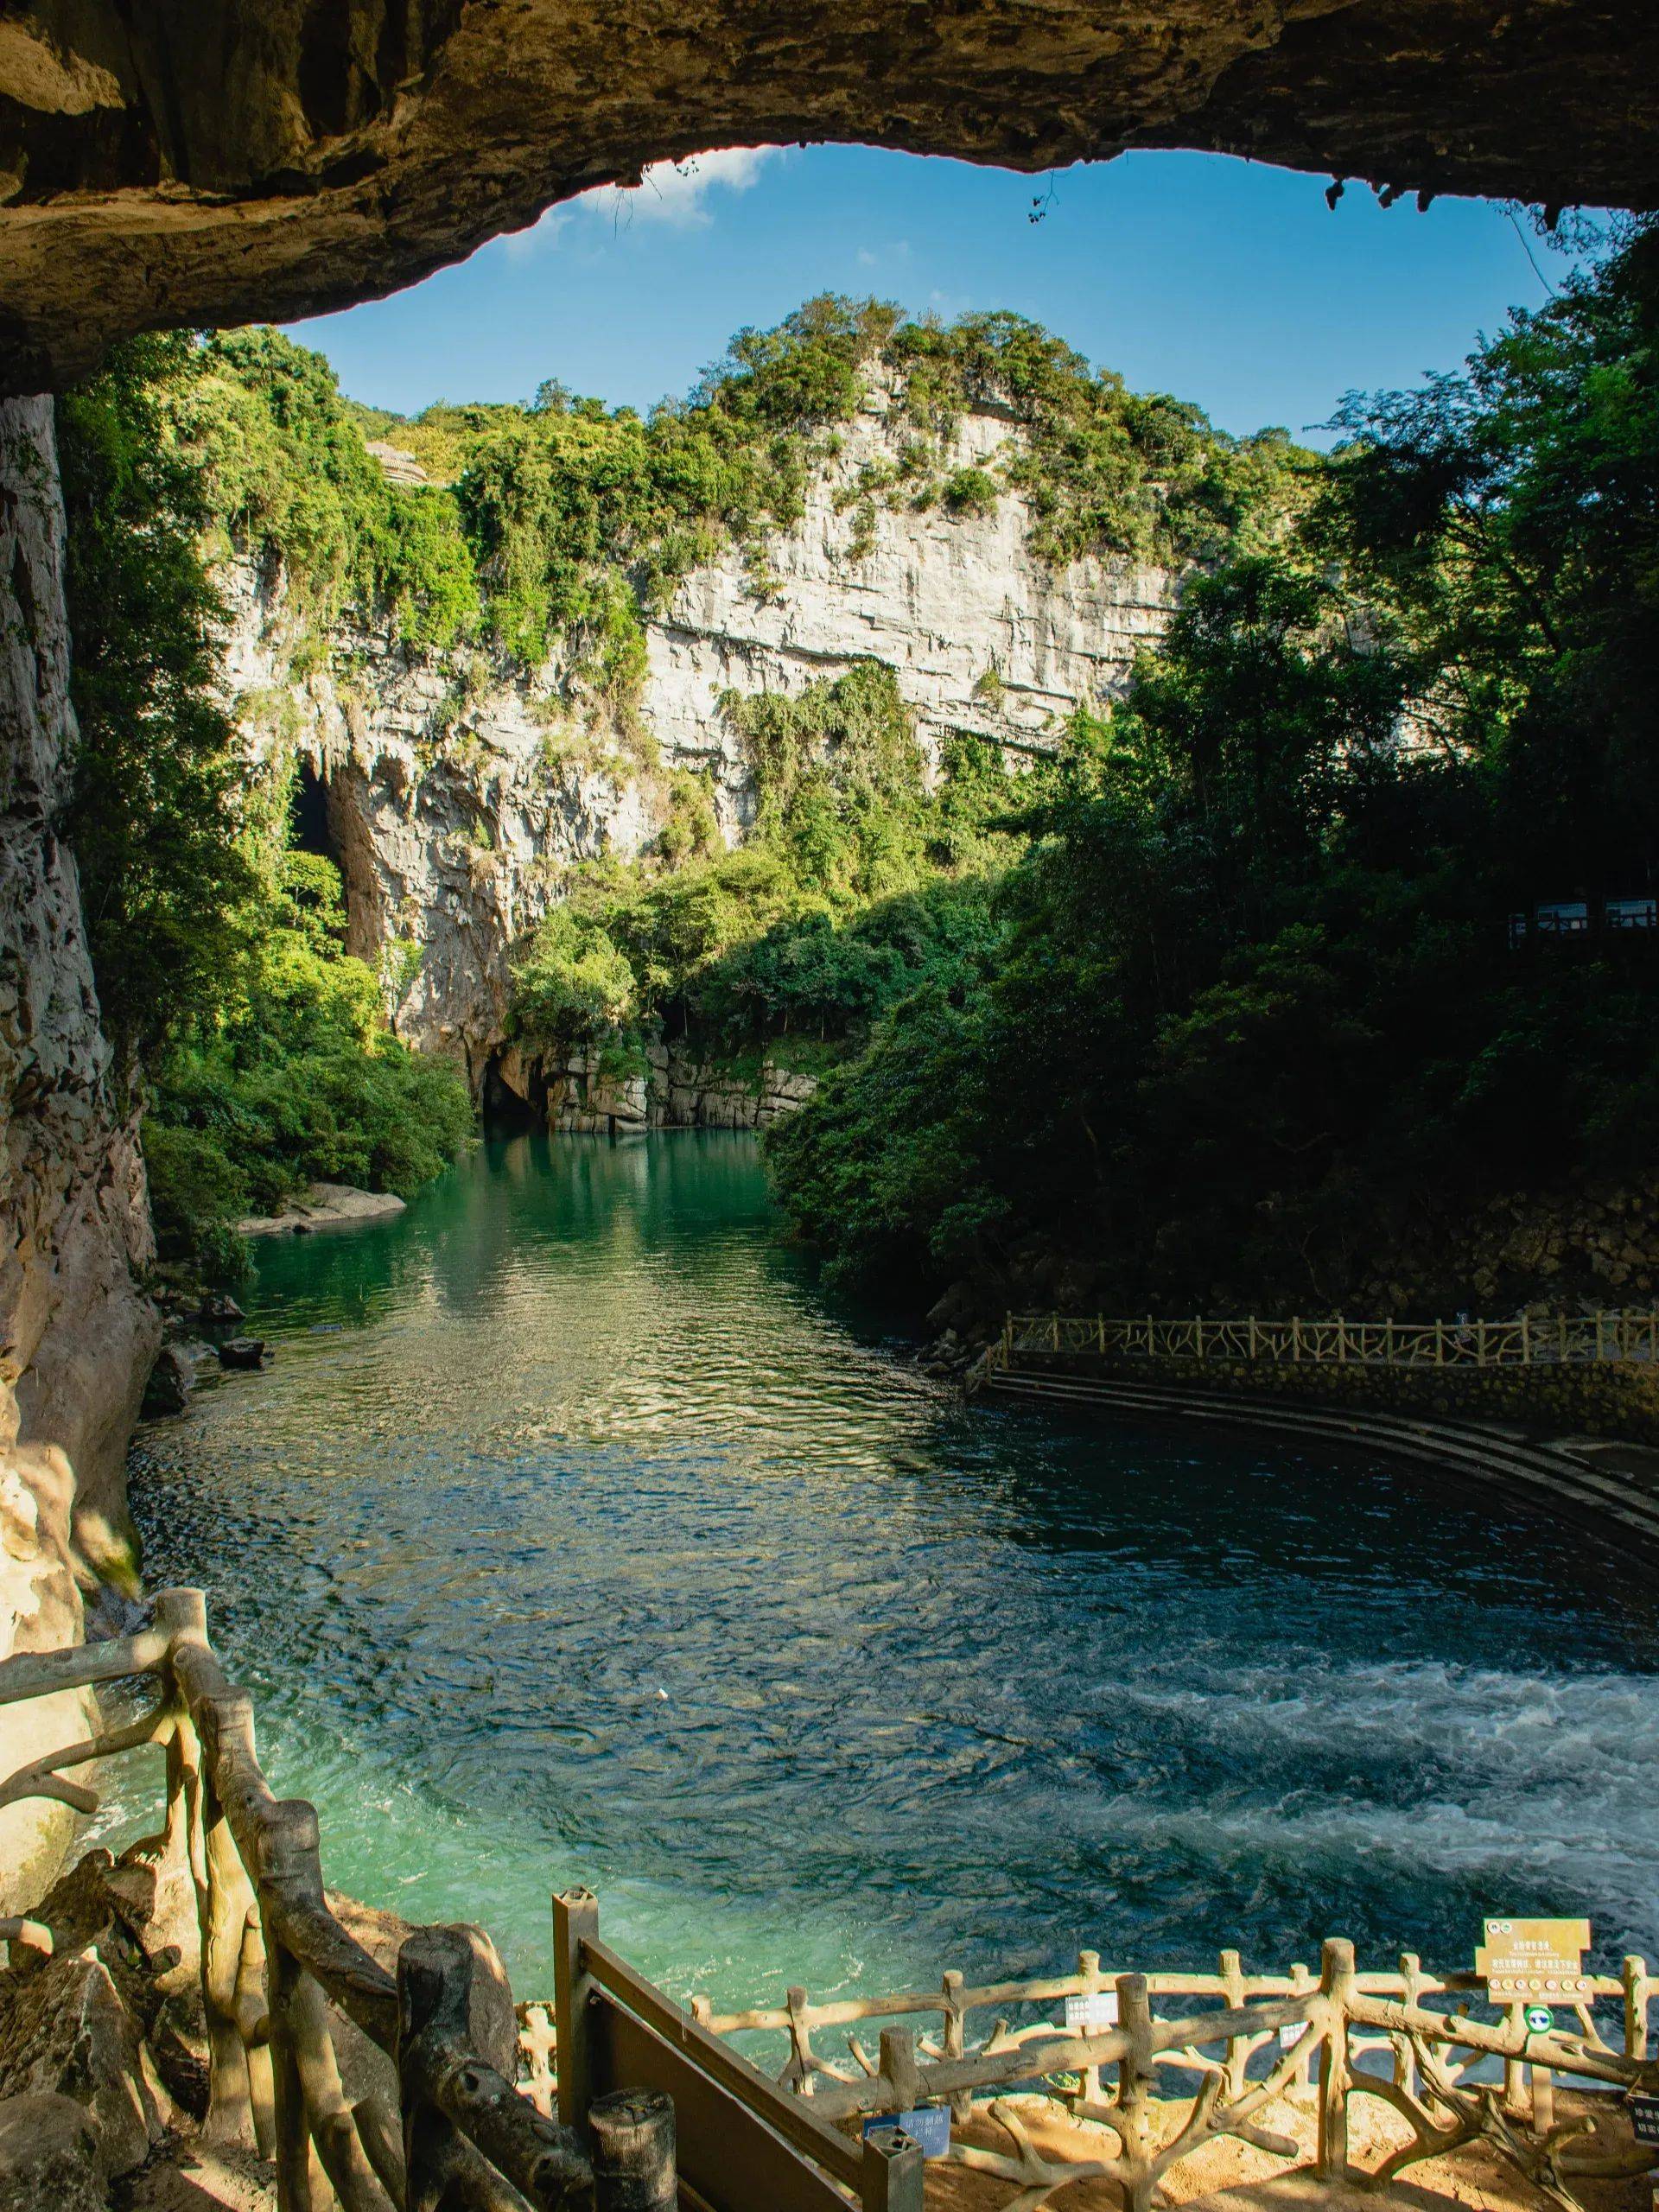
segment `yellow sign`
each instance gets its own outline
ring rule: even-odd
[[[1583,1972],[1582,1955],[1591,1943],[1591,1927],[1588,1920],[1494,1918],[1484,1922],[1484,1942],[1476,1953],[1475,1971],[1487,1980],[1489,1996],[1494,1999],[1557,2000],[1589,1996],[1592,1990],[1592,1980]]]

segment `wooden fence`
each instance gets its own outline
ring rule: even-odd
[[[788,2037],[788,2056],[779,2082],[831,2120],[948,2104],[956,2120],[987,2116],[1006,2138],[1006,2150],[952,2142],[950,2162],[1014,2183],[1020,2212],[1035,2212],[1078,2182],[1101,2177],[1114,2184],[1128,2212],[1148,2212],[1161,2176],[1211,2139],[1229,2135],[1288,2160],[1309,2155],[1327,2178],[1347,2174],[1348,2106],[1356,2094],[1377,2097],[1404,2120],[1410,2136],[1378,2171],[1384,2180],[1414,2164],[1482,2141],[1564,2207],[1577,2209],[1572,2180],[1643,2174],[1659,2164],[1659,2151],[1621,2147],[1593,2156],[1594,2118],[1555,2119],[1556,2072],[1625,2088],[1646,2088],[1659,2073],[1649,2059],[1649,2011],[1659,1988],[1641,1957],[1627,1956],[1618,1977],[1592,1977],[1569,2006],[1575,2027],[1533,2032],[1519,2001],[1483,2023],[1464,2009],[1485,1993],[1475,1974],[1430,1974],[1408,1953],[1395,1973],[1358,1973],[1351,1943],[1329,1939],[1318,1978],[1300,1965],[1283,1974],[1245,1974],[1237,1952],[1223,1952],[1217,1973],[1112,1974],[1084,1951],[1075,1975],[970,1986],[960,1973],[947,1973],[938,1991],[814,2004],[797,1987],[779,2005],[720,2015],[694,1998],[693,2016],[719,2037],[766,2030]],[[1080,2135],[1075,2158],[1038,2149],[1008,2092],[1038,2084],[1058,2094],[1077,2119],[1104,2123],[1116,2144]],[[1011,2025],[1012,2016],[1080,2000],[1085,2005],[1110,1993],[1116,2024],[1066,2031],[1046,2018]],[[1313,2143],[1267,2132],[1260,2118],[1300,2088],[1313,2091]],[[1198,2078],[1173,2133],[1154,2118],[1152,2098],[1160,2073]],[[848,2057],[835,2062],[814,2045],[833,2031],[845,2034]],[[1617,2009],[1617,2042],[1604,2037],[1596,2016]],[[859,2042],[857,2028],[876,2024],[877,2055]],[[1497,2063],[1500,2082],[1475,2082],[1474,2069]],[[1370,2052],[1387,2055],[1384,2074],[1358,2063]],[[1176,2000],[1174,2018],[1154,2012],[1155,1999]],[[919,2037],[908,2024],[919,2017],[931,2020]],[[974,2015],[991,2016],[976,2038]]]
[[[0,1789],[0,1804],[44,1796],[91,1811],[97,1799],[67,1771],[148,1744],[166,1750],[165,1821],[145,1854],[183,1870],[194,1890],[209,2067],[206,2138],[255,2150],[274,2162],[280,2212],[608,2212],[680,2204],[692,2212],[923,2212],[925,2120],[987,2121],[1005,2148],[953,2139],[946,2159],[1009,2184],[1011,2206],[1034,2212],[1084,2180],[1106,2178],[1130,2212],[1149,2212],[1160,2177],[1208,2141],[1228,2135],[1334,2177],[1348,2172],[1348,2107],[1357,2094],[1382,2099],[1408,2131],[1380,2174],[1483,2142],[1571,2212],[1573,2179],[1648,2172],[1659,2153],[1608,2141],[1596,2117],[1555,2118],[1557,2073],[1624,2091],[1659,2092],[1648,2035],[1656,1983],[1638,1957],[1555,2004],[1575,2024],[1535,2030],[1518,2003],[1483,2022],[1465,2008],[1484,1989],[1472,1974],[1430,1975],[1408,1955],[1392,1974],[1357,1972],[1351,1944],[1327,1940],[1319,1973],[1246,1975],[1236,1952],[1223,1953],[1217,1973],[1109,1974],[1086,1951],[1075,1975],[974,1986],[951,1972],[938,1991],[816,2004],[793,1988],[781,2005],[718,2016],[702,1998],[680,2006],[600,1939],[598,1903],[580,1889],[554,1899],[554,2000],[517,2008],[488,1939],[471,1927],[416,1928],[403,1936],[394,1975],[362,1948],[326,1901],[315,1808],[272,1796],[255,1756],[251,1709],[212,1652],[200,1592],[169,1590],[156,1599],[152,1627],[118,1641],[0,1662],[0,1703],[133,1678],[153,1679],[160,1694],[141,1717],[31,1764]],[[1107,2133],[1077,2131],[1065,2150],[1036,2146],[1013,2092],[1046,2089]],[[348,2020],[391,2061],[386,2088],[346,2098],[336,2041]],[[1313,2091],[1312,2145],[1267,2129],[1298,2088]],[[774,2080],[734,2039],[772,2031],[788,2052]],[[18,1921],[0,1933],[50,1951],[49,1930]],[[1025,2015],[1083,1999],[1075,2025]],[[829,2057],[814,2040],[846,2031],[847,2057]],[[1613,2005],[1620,2024],[1610,2037],[1597,2016]],[[1373,2050],[1389,2055],[1385,2073],[1362,2063]]]
[[[1573,1317],[1411,1322],[1317,1319],[1169,1319],[1010,1313],[983,1358],[987,1370],[1007,1370],[1020,1353],[1279,1363],[1368,1364],[1410,1369],[1461,1367],[1482,1369],[1567,1363],[1659,1362],[1659,1313],[1598,1313]]]

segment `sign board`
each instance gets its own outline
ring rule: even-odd
[[[1484,1923],[1484,1941],[1476,1952],[1475,1971],[1486,1980],[1489,1997],[1495,1999],[1536,1999],[1551,2002],[1592,1994],[1592,1981],[1583,1971],[1582,1955],[1591,1942],[1591,1926],[1586,1919],[1489,1918]]]
[[[1539,2034],[1548,2032],[1554,2025],[1553,2013],[1547,2005],[1535,2005],[1526,2007],[1525,2024],[1529,2033]]]
[[[951,2116],[948,2104],[919,2107],[895,2114],[867,2116],[861,2132],[865,2137],[895,2128],[901,2129],[922,2147],[925,2158],[931,2160],[944,2158],[950,2151]]]
[[[1659,2145],[1659,2096],[1632,2092],[1629,2096],[1628,2104],[1634,2137],[1637,2142],[1648,2145]]]
[[[1293,2048],[1305,2037],[1308,2032],[1310,2024],[1306,2021],[1284,2023],[1278,2030],[1278,2039],[1281,2048],[1287,2050]]]
[[[1066,1997],[1065,2003],[1065,2026],[1069,2032],[1095,2032],[1116,2028],[1119,2023],[1118,1997],[1115,1989]]]

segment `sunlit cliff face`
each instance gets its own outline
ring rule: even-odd
[[[1368,180],[1387,191],[1479,192],[1541,201],[1649,205],[1659,196],[1659,23],[1611,0],[1567,0],[1532,10],[1496,0],[984,0],[955,10],[912,8],[895,0],[526,0],[509,10],[472,0],[215,0],[134,10],[108,0],[49,0],[0,22],[0,391],[43,388],[82,373],[115,335],[152,325],[289,319],[396,289],[573,193],[701,148],[799,140],[860,141],[1037,170],[1138,145],[1203,148]]]

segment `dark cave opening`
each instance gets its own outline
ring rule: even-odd
[[[292,849],[327,859],[343,870],[340,849],[331,823],[327,784],[308,760],[301,760],[291,797],[289,817],[290,842]]]

